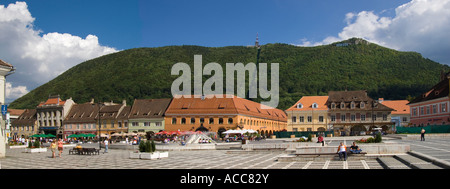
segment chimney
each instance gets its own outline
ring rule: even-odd
[[[126,106],[126,101],[125,98],[122,102],[123,105]]]
[[[94,104],[94,98],[91,98],[91,99],[90,103],[93,104]]]
[[[384,100],[384,98],[379,98],[378,101],[380,103],[382,103]]]

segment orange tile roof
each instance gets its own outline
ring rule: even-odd
[[[407,100],[386,100],[380,103],[388,107],[394,109],[391,114],[410,114],[410,109],[409,105],[406,105],[410,102]]]
[[[279,109],[273,108],[268,107],[256,102],[251,101],[246,99],[240,98],[233,95],[232,98],[217,98],[213,96],[207,96],[203,99],[199,98],[193,98],[192,94],[191,98],[173,98],[173,99],[166,112],[166,115],[209,115],[238,114],[268,119],[275,120],[283,121],[287,121],[287,117],[284,111]]]
[[[328,110],[326,103],[328,99],[328,96],[304,96],[292,106],[288,109],[285,111],[309,111],[313,110],[312,105],[313,103],[317,103],[318,104],[318,108],[314,108],[314,110]],[[303,108],[297,108],[297,106],[300,102],[303,106]]]
[[[42,102],[37,106],[39,107],[44,105],[64,105],[66,101],[62,101],[60,98],[56,97],[57,98],[49,98],[46,102]],[[59,104],[58,103],[59,101]]]
[[[15,115],[19,116],[26,110],[24,109],[7,109],[7,110],[10,114],[11,115]]]

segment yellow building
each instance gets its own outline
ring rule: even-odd
[[[329,125],[328,117],[328,108],[326,104],[327,100],[328,100],[328,96],[304,96],[297,102],[293,106],[286,110],[288,117],[287,127],[287,131],[324,131],[328,130],[328,123]]]
[[[168,108],[165,114],[165,130],[170,131],[194,131],[203,125],[207,130],[216,132],[221,129],[229,130],[230,129],[252,129],[264,135],[270,135],[274,132],[286,129],[286,123],[287,115],[281,110],[267,107],[261,108],[265,105],[234,96],[231,98],[219,98],[206,96],[202,98],[174,98]]]

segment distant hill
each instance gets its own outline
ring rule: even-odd
[[[360,39],[353,38],[348,40],[327,45],[312,47],[301,47],[284,44],[269,44],[261,46],[260,58],[259,62],[266,63],[280,63],[280,102],[278,108],[286,109],[304,95],[327,95],[328,91],[335,90],[367,90],[369,95],[373,98],[396,99],[405,99],[409,96],[417,96],[438,82],[441,70],[449,71],[449,67],[422,57],[418,52],[402,52],[386,48]],[[171,98],[171,83],[179,76],[171,76],[170,72],[173,64],[180,62],[188,63],[193,71],[194,55],[199,54],[203,55],[203,65],[212,62],[216,62],[222,65],[225,74],[225,63],[243,63],[256,62],[257,48],[240,46],[216,47],[186,46],[165,46],[167,47],[129,49],[97,58],[78,64],[47,83],[33,90],[10,104],[10,108],[35,108],[41,101],[45,101],[49,95],[60,94],[62,99],[72,97],[75,102],[79,103],[88,102],[93,98],[97,101],[110,101],[121,102],[124,98],[130,105],[135,99],[144,98]],[[210,76],[204,76],[203,82]],[[262,99],[251,99],[259,102]]]

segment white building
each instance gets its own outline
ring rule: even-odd
[[[10,74],[14,73],[14,67],[10,64],[0,60],[0,104],[3,105],[5,104],[6,88],[6,76],[10,75]],[[6,149],[7,136],[6,135],[6,115],[2,115],[1,117],[0,115],[0,158],[5,157]]]
[[[63,133],[63,121],[69,112],[75,102],[70,98],[64,101],[61,100],[59,94],[54,96],[49,96],[48,100],[39,104],[36,109],[37,113],[37,124],[39,129],[39,133],[48,134],[52,134],[58,137],[62,137]]]

